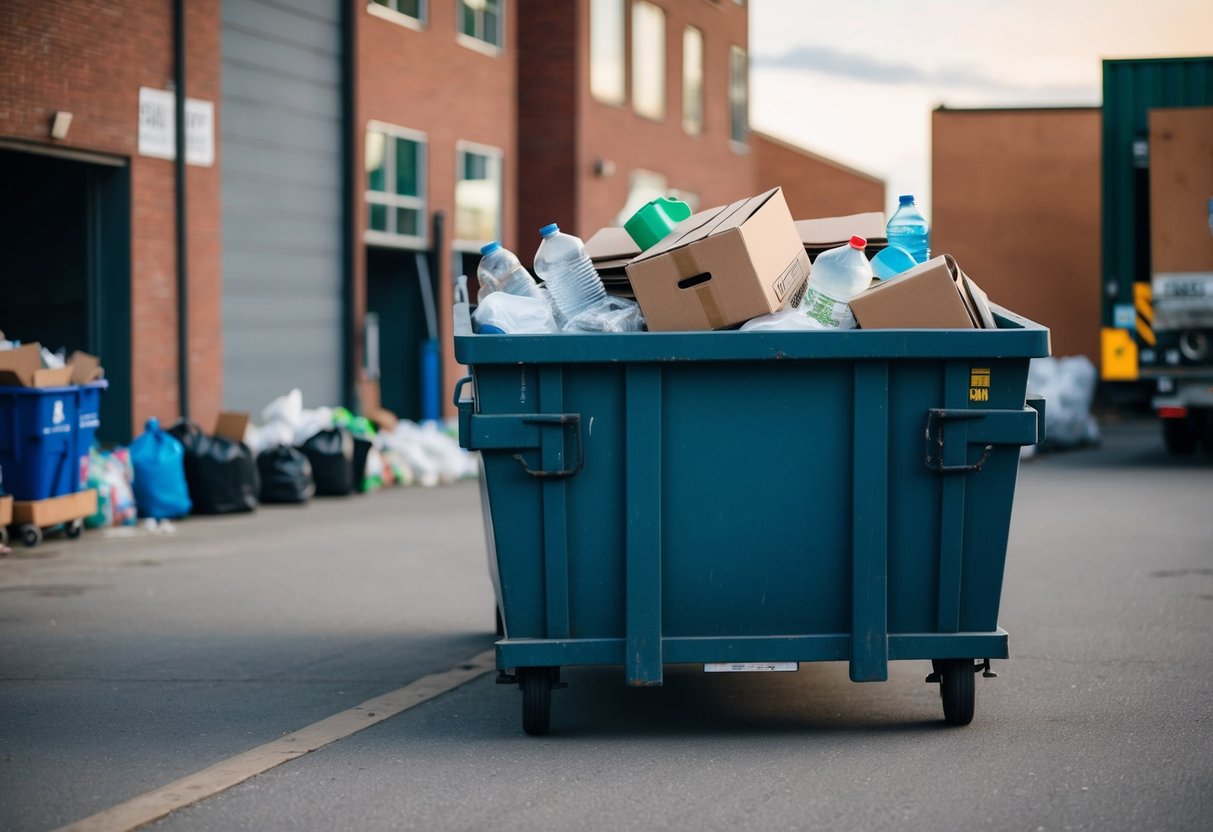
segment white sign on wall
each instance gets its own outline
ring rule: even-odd
[[[175,159],[175,96],[173,92],[141,87],[139,98],[139,118],[138,151],[140,155],[170,160]],[[215,151],[214,132],[214,103],[210,101],[187,98],[185,108],[186,134],[186,162],[191,165],[210,166],[214,164]]]

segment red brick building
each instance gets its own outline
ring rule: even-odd
[[[111,388],[104,400],[106,420],[139,424],[149,416],[175,417],[180,407],[174,161],[139,153],[140,89],[164,91],[174,89],[173,4],[148,0],[91,6],[86,16],[70,5],[14,0],[0,5],[0,178],[6,193],[0,204],[0,328],[11,338],[42,341],[49,348],[86,349],[103,354]],[[211,421],[221,404],[219,147],[212,163],[186,166],[189,339],[189,397],[194,414]],[[192,0],[187,6],[186,88],[188,97],[215,103],[219,95],[219,0]],[[51,135],[55,114],[71,122],[60,138]]]
[[[538,243],[537,228],[551,220],[583,236],[620,221],[653,196],[672,193],[707,208],[783,183],[797,216],[879,209],[883,183],[748,130],[748,9],[736,0],[324,0],[302,5],[255,0],[123,0],[79,14],[68,5],[14,0],[0,7],[0,181],[16,184],[0,215],[0,328],[12,337],[101,353],[110,380],[102,433],[123,440],[150,415],[171,422],[183,411],[208,429],[220,408],[253,410],[293,387],[303,388],[306,405],[356,403],[357,382],[376,350],[384,405],[412,418],[449,412],[449,393],[457,376],[449,333],[453,275],[474,273],[480,245],[497,238],[529,262]],[[177,44],[183,45],[189,131],[184,176],[185,260],[178,264],[176,163],[163,131],[171,120]],[[187,362],[180,368],[178,308],[188,310]],[[67,133],[51,134],[55,113],[72,115]],[[180,37],[174,26],[175,8],[186,10]]]
[[[952,254],[994,301],[1051,328],[1053,352],[1059,356],[1080,354],[1099,362],[1101,175],[1100,169],[1101,115],[1100,108],[938,109],[932,114],[932,249]]]

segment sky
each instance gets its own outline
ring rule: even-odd
[[[847,3],[836,0],[750,0],[750,126],[881,178],[886,181],[886,214],[894,209],[899,193],[914,193],[930,218],[930,112],[939,107],[1100,106],[1102,58],[1213,55],[1213,0],[912,0],[867,0]]]

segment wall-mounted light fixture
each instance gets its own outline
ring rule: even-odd
[[[62,140],[66,138],[68,134],[73,116],[72,112],[64,111],[56,111],[53,116],[50,131],[51,137],[57,140]]]

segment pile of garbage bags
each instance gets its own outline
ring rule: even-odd
[[[98,512],[86,520],[87,527],[133,526],[143,517],[149,524],[196,514],[224,514],[254,511],[259,504],[303,504],[318,496],[343,496],[393,486],[435,486],[478,475],[477,458],[460,447],[451,432],[435,423],[418,424],[403,419],[389,431],[378,430],[372,422],[343,408],[303,408],[301,391],[294,390],[270,403],[261,413],[261,425],[248,424],[242,438],[208,434],[193,422],[180,421],[165,430],[152,418],[129,448],[91,449],[87,465],[88,486],[98,492]]]
[[[1033,358],[1030,363],[1027,394],[1045,397],[1045,440],[1038,446],[1028,446],[1023,449],[1023,456],[1030,456],[1036,451],[1045,451],[1093,446],[1100,442],[1100,433],[1098,424],[1091,411],[1096,389],[1097,373],[1093,363],[1085,356]]]
[[[283,447],[299,448],[311,462],[317,495],[335,495],[371,491],[390,485],[418,485],[429,487],[451,483],[478,474],[475,458],[460,447],[455,439],[435,423],[419,424],[403,419],[391,430],[379,430],[366,418],[354,415],[344,408],[303,408],[301,391],[296,389],[274,400],[262,410],[260,425],[249,425],[244,440],[256,457]]]

